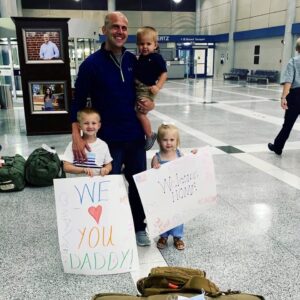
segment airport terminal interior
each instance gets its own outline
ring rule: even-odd
[[[284,112],[280,106],[282,87],[279,82],[279,77],[289,58],[295,55],[294,44],[298,36],[300,16],[300,1],[212,0],[187,0],[195,3],[171,14],[178,16],[180,25],[187,21],[186,32],[171,33],[165,26],[164,38],[172,40],[161,47],[166,58],[171,75],[157,96],[155,109],[148,114],[154,129],[164,122],[173,123],[179,128],[181,143],[180,148],[186,155],[194,148],[208,147],[213,159],[217,196],[215,200],[204,203],[196,217],[185,223],[184,232],[185,249],[181,251],[175,249],[170,238],[167,248],[157,250],[155,237],[150,247],[138,247],[139,268],[131,272],[116,274],[91,276],[65,273],[62,264],[58,235],[54,187],[26,187],[21,192],[0,193],[0,300],[35,299],[68,299],[89,300],[96,294],[109,292],[137,294],[136,281],[148,274],[151,268],[159,266],[178,266],[205,270],[208,277],[223,291],[230,289],[263,296],[268,300],[300,300],[300,145],[300,123],[296,122],[281,155],[276,154],[268,149],[268,143],[273,142],[283,124]],[[21,75],[12,69],[17,67],[10,62],[6,68],[1,60],[0,82],[2,86],[13,85],[10,89],[12,93],[2,104],[0,111],[0,132],[1,156],[19,154],[27,158],[33,150],[45,143],[54,148],[61,157],[71,139],[71,133],[43,134],[28,134],[25,111],[26,101],[22,92]],[[47,11],[41,3],[35,10],[31,1],[22,1],[23,5],[23,16],[30,18],[44,11],[43,17],[62,17],[56,1],[45,1],[48,8],[52,5],[54,10]],[[76,78],[76,72],[83,57],[76,52],[76,47],[88,47],[76,37],[69,40],[72,87]],[[141,14],[134,5],[127,12],[123,6],[126,1],[108,1],[107,5],[124,12],[134,23],[131,33],[141,24],[133,17]],[[169,16],[168,8],[163,7],[159,12],[152,7],[144,13],[143,26],[154,14],[159,25],[165,21],[158,16]],[[10,49],[10,59],[17,59],[16,38],[11,37],[9,42],[2,39],[0,46],[2,58],[6,57],[3,49]],[[272,71],[278,77],[274,80],[251,80],[248,76],[258,69]],[[246,69],[250,72],[242,78],[235,77],[224,78],[223,73],[229,73],[232,68]],[[76,17],[89,14],[81,8],[65,11],[65,16]],[[189,45],[183,45],[181,38],[201,35],[205,42],[198,43],[192,39]],[[148,169],[151,159],[159,149],[156,142],[152,149],[147,152]],[[91,53],[100,46],[89,36],[86,40]],[[104,17],[108,10],[107,6],[98,8]],[[202,28],[199,32],[190,29],[197,24]],[[149,1],[137,1],[150,7]],[[1,8],[7,1],[0,0]],[[234,10],[234,22],[230,19]],[[204,62],[198,57],[204,54]],[[172,28],[178,31],[181,25]],[[292,30],[286,32],[288,25]],[[134,48],[130,42],[127,47]],[[197,13],[201,18],[197,22]]]

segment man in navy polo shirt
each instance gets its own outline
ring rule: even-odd
[[[105,22],[102,31],[106,38],[100,49],[91,55],[81,64],[75,86],[75,98],[72,102],[71,112],[72,122],[73,152],[78,161],[85,160],[84,148],[89,149],[88,145],[81,139],[79,127],[76,118],[76,113],[87,105],[87,98],[90,97],[91,101],[91,105],[94,109],[98,110],[102,118],[102,125],[101,129],[98,133],[100,138],[108,144],[111,155],[113,159],[112,164],[112,172],[109,174],[121,174],[123,171],[129,185],[128,188],[130,204],[134,221],[137,243],[140,246],[147,246],[151,244],[145,229],[145,216],[139,195],[132,176],[135,174],[146,170],[146,153],[144,149],[145,142],[143,129],[136,116],[135,108],[135,99],[134,68],[136,61],[136,56],[125,49],[124,45],[128,37],[128,21],[125,15],[119,12],[111,12],[105,18]],[[153,108],[153,103],[150,101],[145,101],[137,105],[141,112],[147,112]]]

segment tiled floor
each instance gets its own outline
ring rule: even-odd
[[[76,299],[81,300],[90,299],[94,293],[111,292],[136,293],[134,281],[148,272],[153,265],[185,266],[204,269],[210,278],[224,290],[229,289],[264,295],[267,300],[300,300],[300,127],[297,122],[281,157],[267,150],[267,143],[272,142],[283,122],[283,113],[278,102],[282,89],[278,84],[262,85],[216,80],[169,80],[157,98],[156,110],[150,113],[154,129],[163,121],[172,121],[180,128],[182,148],[193,148],[208,145],[212,146],[217,182],[217,202],[202,211],[201,215],[185,225],[186,250],[179,252],[171,246],[161,252],[153,245],[148,248],[139,248],[140,268],[138,272],[106,276],[83,276],[63,274],[58,243],[53,188],[27,188],[20,193],[0,194],[0,299]],[[54,147],[61,154],[71,137],[67,135],[37,136],[27,137],[22,105],[15,105],[14,110],[0,110],[0,143],[3,147],[1,155],[21,154],[25,156],[45,142]],[[149,160],[154,153],[155,149],[148,152]]]

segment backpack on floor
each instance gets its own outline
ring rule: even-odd
[[[25,173],[24,175],[25,167],[25,161],[24,157],[18,154],[14,155],[16,156],[3,156],[2,159],[4,162],[3,166],[0,169],[0,192],[4,192],[19,191],[23,190],[25,186]]]
[[[27,183],[34,186],[49,186],[53,185],[53,178],[64,178],[66,177],[65,173],[63,169],[62,163],[57,154],[55,150],[52,149],[46,145],[42,145],[42,147],[36,149],[31,153],[26,162],[25,167],[25,178]]]
[[[135,296],[127,294],[115,293],[101,293],[94,296],[91,300],[177,300],[178,296],[189,298],[192,298],[198,295],[197,299],[210,300],[216,299],[217,300],[264,300],[264,297],[257,295],[242,293],[239,291],[233,291],[221,292],[217,286],[211,281],[207,279],[205,271],[195,269],[179,267],[155,267],[157,268],[152,268],[148,276],[137,281],[137,288],[141,295]]]
[[[153,295],[145,297],[141,296],[135,296],[127,294],[115,293],[101,293],[94,296],[91,300],[177,300],[179,296],[187,298],[192,298],[196,296],[200,296],[200,293],[195,294],[187,293],[169,293],[165,294]],[[228,291],[229,292],[221,292],[213,296],[210,296],[206,294],[203,295],[203,300],[260,300],[265,300],[265,298],[261,296],[257,295],[249,294],[245,293]]]
[[[155,267],[157,268],[152,268],[148,276],[144,278],[139,279],[137,283],[137,288],[141,295],[145,296],[154,295],[165,293],[201,293],[204,291],[207,293],[218,293],[219,289],[213,282],[206,278],[206,274],[205,271],[195,269],[179,267]]]

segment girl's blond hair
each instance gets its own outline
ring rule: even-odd
[[[158,129],[157,137],[157,141],[160,145],[160,143],[166,134],[167,132],[171,131],[175,132],[177,141],[176,146],[176,148],[180,146],[180,140],[179,131],[177,127],[175,125],[171,124],[161,124]]]

